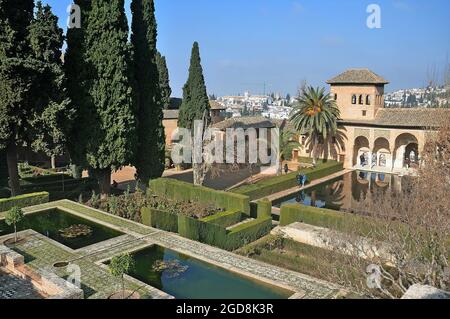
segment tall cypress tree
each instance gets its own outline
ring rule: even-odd
[[[95,114],[91,99],[88,93],[88,84],[91,78],[89,73],[91,69],[86,59],[86,45],[85,40],[88,27],[89,18],[89,14],[91,10],[91,0],[74,0],[74,3],[80,7],[81,15],[81,28],[71,28],[67,30],[67,47],[64,58],[64,68],[67,80],[67,91],[72,103],[76,110],[74,122],[78,125],[74,125],[68,137],[67,145],[72,163],[81,168],[89,168],[86,156],[88,143],[87,139],[90,134],[90,126],[96,125]]]
[[[29,29],[30,32],[29,37],[33,57],[45,64],[47,69],[45,82],[48,86],[48,90],[41,93],[45,94],[45,98],[48,102],[42,113],[37,116],[34,124],[36,131],[32,146],[35,151],[42,151],[52,158],[52,167],[54,163],[55,156],[63,154],[65,150],[66,136],[70,129],[74,112],[67,97],[65,76],[62,67],[61,52],[64,40],[63,31],[58,25],[58,19],[52,12],[50,6],[45,6],[39,1],[37,4],[37,11]]]
[[[170,85],[169,76],[169,72],[167,66],[166,58],[158,51],[156,57],[157,64],[159,76],[159,84],[161,92],[161,98],[163,107],[165,110],[169,109],[170,105],[170,100],[172,92]]]
[[[7,166],[12,196],[20,194],[19,174],[17,164],[17,146],[25,142],[30,127],[29,118],[32,112],[30,97],[33,82],[33,77],[36,73],[32,61],[28,60],[30,52],[30,47],[28,41],[28,28],[33,17],[33,12],[34,4],[33,0],[26,0],[18,2],[14,0],[0,0],[0,149],[6,149]]]
[[[55,144],[44,144],[46,140],[59,140],[62,134],[58,125],[65,120],[64,116],[53,122],[49,117],[56,114],[62,114],[55,109],[65,110],[68,102],[59,94],[63,89],[63,78],[61,69],[57,70],[56,64],[49,58],[53,54],[53,59],[57,59],[62,45],[61,31],[56,28],[57,19],[51,12],[49,7],[45,9],[39,4],[37,18],[33,19],[34,1],[30,0],[17,1],[11,0],[0,0],[0,7],[0,148],[6,150],[11,192],[13,196],[20,193],[20,187],[17,163],[17,147],[21,145],[32,146],[37,150],[49,150],[55,148]],[[53,43],[50,39],[56,39]]]
[[[208,123],[210,119],[210,106],[205,83],[201,61],[198,42],[195,42],[192,49],[189,72],[189,76],[187,81],[183,88],[183,101],[180,107],[178,126],[184,128],[192,129],[194,125],[194,120],[202,120],[205,113],[205,110]]]
[[[133,157],[136,145],[136,125],[131,82],[131,56],[128,44],[128,26],[124,8],[124,0],[87,0],[77,2],[83,12],[80,30],[74,30],[69,34],[67,62],[66,71],[70,74],[79,72],[78,79],[80,83],[76,84],[73,79],[69,81],[70,94],[77,108],[77,126],[71,144],[71,154],[76,162],[90,168],[98,180],[102,197],[106,197],[110,193],[111,177],[111,170],[120,168],[130,163]]]
[[[131,40],[134,52],[134,70],[136,94],[138,109],[137,113],[138,123],[138,146],[135,159],[135,164],[140,181],[147,184],[150,179],[160,177],[164,171],[165,147],[165,137],[163,123],[162,125],[163,117],[161,95],[161,90],[159,84],[159,77],[156,59],[157,49],[156,50],[157,36],[157,24],[155,16],[154,0],[132,0],[131,8],[133,15]]]

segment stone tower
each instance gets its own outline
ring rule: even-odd
[[[350,69],[326,82],[331,86],[330,91],[331,95],[336,101],[341,113],[341,119],[346,121],[350,120],[365,121],[371,121],[375,119],[378,109],[384,108],[384,86],[389,82],[368,69]]]

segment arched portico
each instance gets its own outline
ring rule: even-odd
[[[411,167],[418,166],[420,158],[419,149],[419,143],[417,137],[410,133],[404,133],[399,135],[396,139],[395,144],[395,148],[394,169],[402,169],[407,167]]]
[[[360,136],[355,139],[354,145],[353,158],[353,165],[356,166],[364,167],[370,165],[370,156],[371,156],[369,140],[365,137],[364,136]]]
[[[389,141],[385,138],[377,138],[374,143],[373,156],[372,167],[392,169],[392,155],[390,149],[390,145]]]

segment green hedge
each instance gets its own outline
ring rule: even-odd
[[[214,215],[201,219],[201,221],[218,225],[224,227],[229,227],[240,222],[242,222],[241,221],[243,217],[243,213],[238,211],[225,211],[227,212],[218,213]]]
[[[81,193],[88,191],[93,190],[97,188],[97,180],[90,178],[84,178],[79,180],[71,178],[64,179],[64,190],[61,176],[60,174],[57,181],[50,181],[46,180],[46,177],[50,177],[50,180],[55,178],[55,175],[47,175],[49,176],[40,176],[39,179],[33,178],[34,182],[33,184],[29,183],[21,186],[22,192],[25,193],[33,193],[45,191],[50,193],[50,200],[53,201],[63,199],[75,199]]]
[[[7,211],[13,207],[18,207],[22,208],[41,204],[49,202],[49,192],[42,192],[40,193],[35,193],[17,196],[12,198],[0,199],[0,212],[3,212]]]
[[[315,226],[328,228],[345,232],[347,230],[352,227],[353,228],[356,222],[362,235],[370,231],[370,222],[364,217],[348,213],[331,210],[327,209],[308,206],[297,204],[286,204],[281,207],[280,226],[285,226],[296,222],[300,222]]]
[[[250,243],[270,233],[272,226],[272,217],[267,217],[265,218],[258,218],[253,221],[245,223],[234,228],[228,233],[226,242],[223,248],[229,250],[234,250]]]
[[[31,184],[40,184],[56,182],[60,182],[60,184],[63,180],[66,182],[71,181],[69,180],[74,180],[73,177],[67,174],[54,174],[52,175],[46,175],[29,177],[25,177],[21,179],[22,184],[26,185]]]
[[[178,215],[178,230],[180,235],[186,238],[204,243],[215,246],[222,247],[226,241],[227,232],[226,228],[215,224],[209,223],[199,220],[194,219],[190,217],[183,215]]]
[[[229,211],[240,211],[250,216],[250,201],[248,196],[222,191],[214,190],[206,187],[198,186],[188,183],[172,179],[162,178],[150,181],[150,190],[154,193],[160,196],[164,196],[170,199],[185,201],[191,201],[209,204],[214,204]]]
[[[343,163],[339,163],[334,161],[330,161],[319,164],[315,169],[309,168],[305,168],[296,172],[263,180],[255,184],[242,186],[232,191],[235,193],[249,196],[251,200],[262,198],[287,189],[292,188],[298,185],[297,180],[297,175],[301,173],[306,175],[308,179],[308,182],[319,179],[337,172],[343,170]]]
[[[257,203],[257,217],[259,218],[272,217],[272,202],[266,198],[265,199],[259,200]]]
[[[178,233],[178,216],[164,211],[153,209],[147,207],[141,208],[141,222],[145,225],[159,229],[171,232]]]
[[[186,238],[228,250],[234,250],[258,239],[268,234],[272,227],[272,220],[270,217],[258,219],[238,226],[229,231],[227,231],[225,227],[212,223],[194,219],[183,215],[178,215],[178,229],[180,235]]]

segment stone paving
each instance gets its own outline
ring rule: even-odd
[[[120,253],[135,251],[154,244],[160,245],[228,270],[236,272],[248,277],[287,289],[293,292],[293,298],[334,298],[341,294],[340,288],[324,281],[258,261],[178,236],[179,235],[158,230],[111,215],[67,200],[62,200],[25,209],[26,214],[45,209],[54,208],[64,209],[112,228],[120,229],[125,235],[77,250],[72,250],[33,231],[26,231],[29,235],[26,241],[18,243],[14,250],[25,256],[25,262],[29,267],[52,272],[65,279],[70,275],[66,268],[53,268],[54,263],[64,261],[80,266],[82,287],[86,298],[106,298],[116,291],[120,290],[120,282],[109,274],[108,268],[100,263]],[[127,289],[138,290],[142,298],[173,298],[167,294],[127,276],[126,281]]]

